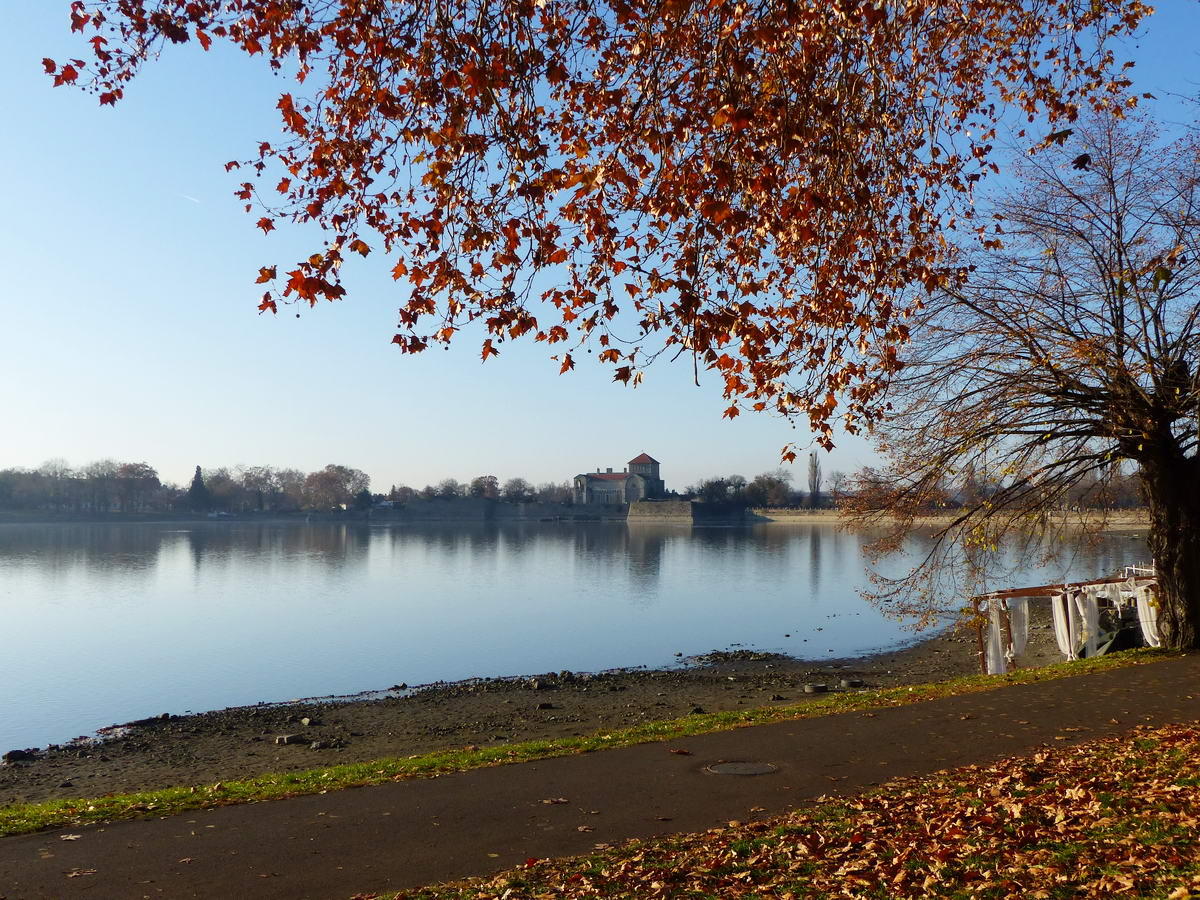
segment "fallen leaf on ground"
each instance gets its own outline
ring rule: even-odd
[[[931,896],[1000,896],[1047,900],[1053,897],[1150,896],[1186,900],[1200,890],[1200,819],[1193,811],[1200,807],[1200,723],[1139,729],[1120,737],[1044,747],[1030,754],[925,777],[890,781],[883,789],[842,799],[823,797],[813,811],[799,810],[763,821],[741,822],[695,834],[673,835],[620,845],[593,844],[596,855],[539,862],[535,870],[503,873],[449,888],[399,894],[400,900],[594,900],[599,896],[634,898],[704,896],[724,900],[795,899],[799,879],[813,896],[923,900]],[[1080,851],[1064,856],[1064,845]]]
[[[97,874],[97,869],[73,869],[69,872],[68,872],[66,877],[71,878]]]
[[[64,834],[59,836],[60,841],[75,841],[81,839],[83,835],[77,834]]]

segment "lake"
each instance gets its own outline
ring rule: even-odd
[[[742,646],[822,659],[858,655],[912,641],[916,636],[869,605],[856,592],[866,584],[861,535],[844,533],[828,524],[718,528],[607,525],[399,526],[219,523],[0,525],[0,750],[57,743],[110,724],[167,712],[176,713],[465,678],[672,664],[681,655]],[[1147,558],[1144,541],[1118,533],[1075,553],[1068,567],[1072,578],[1092,577]],[[1033,584],[1051,574],[1040,570],[1022,579]]]

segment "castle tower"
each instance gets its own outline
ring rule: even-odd
[[[660,476],[660,463],[644,452],[628,462],[628,474],[641,476],[645,481],[645,489],[644,498],[649,499],[665,497],[665,486]]]
[[[660,479],[660,463],[644,452],[638,456],[630,460],[628,464],[630,473],[641,475],[650,479],[656,480]]]

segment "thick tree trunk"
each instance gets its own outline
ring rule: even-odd
[[[1141,476],[1146,489],[1150,515],[1149,545],[1157,568],[1159,609],[1158,628],[1165,646],[1174,649],[1200,649],[1200,473],[1196,459],[1176,458],[1166,462],[1143,464]]]

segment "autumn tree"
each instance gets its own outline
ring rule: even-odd
[[[291,267],[263,266],[261,310],[340,299],[342,265],[356,256],[383,255],[401,288],[397,347],[413,354],[475,325],[485,360],[517,336],[545,342],[564,373],[585,349],[613,368],[614,380],[637,384],[645,365],[663,353],[716,372],[732,418],[744,407],[803,417],[828,448],[837,414],[850,430],[878,420],[920,293],[959,282],[963,274],[952,252],[955,235],[974,228],[970,198],[975,182],[992,170],[997,123],[1014,113],[1044,123],[1070,121],[1083,103],[1117,102],[1125,82],[1108,47],[1114,37],[1132,32],[1149,9],[1137,0],[915,0],[902,4],[855,0],[789,3],[665,0],[75,0],[70,24],[91,43],[90,60],[43,61],[55,84],[82,84],[107,105],[119,102],[142,66],[171,44],[229,42],[296,83],[278,99],[283,135],[229,168],[247,176],[235,191],[265,233],[286,222],[318,224],[328,237]]]
[[[903,538],[923,511],[945,503],[945,483],[974,485],[959,495],[963,504],[939,530],[931,562],[951,558],[975,563],[983,573],[1007,534],[1042,537],[1072,506],[1111,508],[1127,490],[1128,473],[1136,471],[1150,511],[1150,547],[1157,567],[1160,598],[1159,628],[1169,647],[1200,647],[1200,475],[1197,455],[1200,420],[1200,137],[1166,141],[1147,123],[1103,117],[1076,128],[1064,147],[1027,159],[1020,168],[1020,186],[995,205],[1004,245],[970,254],[971,277],[966,283],[938,291],[914,321],[906,367],[890,388],[896,408],[877,432],[889,466],[858,487],[858,513],[867,521],[888,520],[894,525],[884,548]],[[928,593],[932,568],[898,584],[899,598],[926,615],[947,598]],[[1083,515],[1077,524],[1094,531],[1103,527],[1103,516]]]
[[[719,503],[726,502],[729,498],[729,483],[725,477],[715,477],[702,480],[690,490],[699,499],[706,502]]]
[[[244,498],[244,504],[259,511],[277,508],[278,488],[274,470],[269,466],[238,466],[236,473]]]
[[[745,498],[745,490],[748,483],[746,478],[739,474],[733,474],[726,477],[726,481],[730,500],[734,502],[742,502]]]
[[[435,489],[437,498],[448,500],[456,499],[464,496],[466,489],[464,485],[453,478],[447,478],[438,483]]]
[[[347,508],[362,491],[369,491],[370,478],[365,473],[359,470],[341,465],[329,464],[321,470],[309,474],[305,480],[304,487],[307,504],[316,509]]]
[[[525,478],[516,477],[506,481],[502,490],[502,498],[510,502],[521,503],[529,502],[533,497],[533,487]]]
[[[396,503],[407,503],[413,500],[417,492],[412,488],[405,485],[393,485],[388,495],[388,499]]]
[[[115,483],[118,501],[123,512],[143,512],[149,507],[154,496],[161,486],[157,471],[146,462],[120,464],[115,473]]]
[[[298,469],[285,468],[274,471],[272,480],[275,492],[276,501],[278,509],[299,510],[303,505],[306,474]]]
[[[543,503],[573,503],[574,492],[571,482],[548,482],[540,484],[532,491],[536,500]]]
[[[846,489],[848,478],[845,472],[838,470],[834,470],[830,476],[830,492],[835,506],[839,505]]]
[[[206,488],[210,507],[227,511],[243,511],[247,504],[246,493],[239,478],[226,466],[203,470],[203,482]]]
[[[53,458],[45,462],[38,468],[38,472],[46,482],[47,504],[52,509],[64,508],[70,504],[70,488],[74,473],[67,461],[61,458]]]
[[[809,453],[807,475],[809,498],[809,507],[818,508],[821,504],[822,471],[820,461],[815,453]]]
[[[467,494],[473,498],[497,499],[500,495],[500,488],[498,478],[493,475],[483,475],[472,479],[467,489]]]
[[[768,507],[784,507],[790,505],[793,498],[790,483],[793,475],[789,470],[779,469],[773,472],[759,474],[747,485],[744,492],[747,501],[750,505]]]

